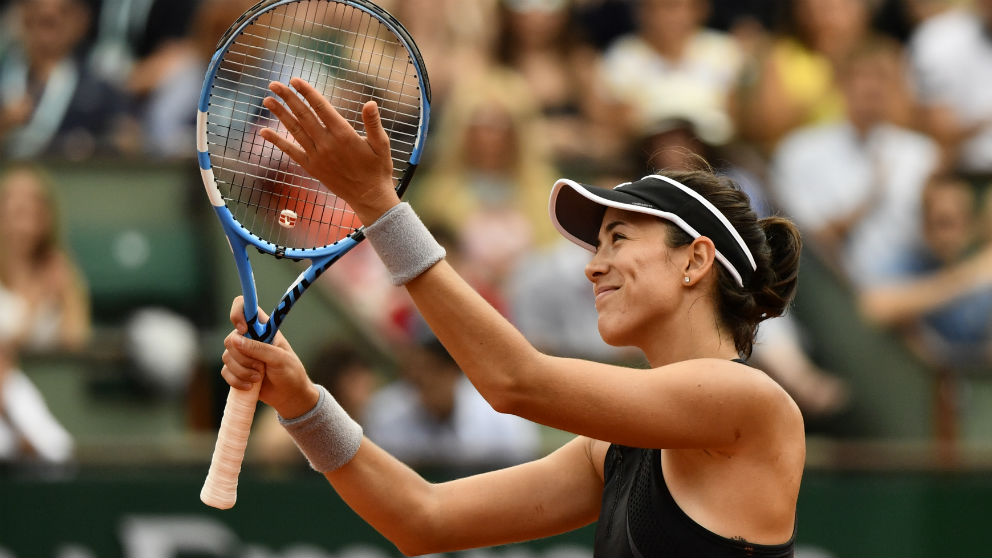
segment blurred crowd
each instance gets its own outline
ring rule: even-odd
[[[992,351],[992,206],[987,195],[992,166],[992,0],[381,0],[409,28],[427,63],[433,94],[431,132],[410,200],[448,250],[450,262],[536,345],[547,352],[638,365],[638,356],[600,341],[591,291],[582,271],[589,255],[559,237],[547,215],[547,194],[558,176],[607,187],[660,170],[699,166],[700,157],[738,182],[762,215],[783,214],[797,221],[810,252],[836,274],[866,322],[893,331],[922,362],[940,370],[986,368]],[[87,300],[71,259],[62,249],[43,167],[44,161],[191,160],[194,153],[194,111],[207,61],[220,34],[253,0],[0,0],[0,155],[7,170],[0,189],[0,460],[26,454],[56,460],[71,454],[71,437],[53,420],[18,420],[18,413],[47,414],[43,399],[31,389],[17,356],[34,342],[69,350],[86,342]],[[322,283],[395,351],[399,370],[385,374],[334,340],[310,367],[379,443],[414,464],[447,461],[458,466],[521,461],[542,452],[537,430],[490,410],[425,328],[401,289],[392,288],[370,248],[361,246],[328,271]],[[802,321],[788,315],[762,324],[753,360],[787,388],[811,417],[841,412],[851,394],[839,371],[824,369],[808,352]],[[277,456],[284,441],[277,432],[263,436],[266,456]],[[23,203],[45,218],[23,219]],[[44,277],[49,289],[29,277]]]

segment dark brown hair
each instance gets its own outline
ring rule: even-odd
[[[751,207],[750,198],[730,178],[715,174],[710,170],[692,170],[688,171],[665,171],[660,173],[680,182],[703,196],[722,212],[738,232],[752,253],[758,267],[742,289],[722,266],[714,266],[718,271],[718,313],[721,324],[732,333],[737,351],[746,358],[751,354],[758,324],[765,319],[782,315],[790,303],[796,291],[802,242],[798,229],[790,220],[777,216],[759,218]],[[693,238],[676,226],[666,222],[669,226],[668,243],[672,248],[691,244]]]

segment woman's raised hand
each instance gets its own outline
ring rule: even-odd
[[[373,100],[364,104],[362,114],[366,135],[362,137],[319,91],[301,78],[292,78],[289,86],[280,82],[271,82],[269,88],[282,102],[274,97],[264,98],[263,103],[280,121],[295,139],[295,143],[272,129],[263,129],[259,134],[289,156],[339,197],[347,201],[364,224],[371,224],[384,212],[399,202],[393,186],[392,173],[393,169],[389,140],[381,122],[377,105]]]

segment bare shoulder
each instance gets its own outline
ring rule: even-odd
[[[746,364],[734,363],[734,365],[745,368],[755,377],[755,382],[760,386],[761,392],[767,399],[769,404],[773,405],[775,409],[783,413],[786,417],[790,417],[801,425],[802,423],[802,416],[801,411],[798,405],[789,393],[773,378],[761,369]]]
[[[696,379],[709,379],[711,387],[717,385],[724,386],[742,395],[760,398],[766,403],[791,407],[798,411],[797,407],[791,397],[776,381],[759,368],[741,362],[717,358],[699,358],[680,362],[662,368],[680,368],[689,373]]]
[[[804,437],[804,424],[802,414],[797,404],[784,388],[770,376],[760,369],[744,363],[720,359],[699,359],[691,362],[695,368],[703,368],[706,373],[698,376],[712,380],[714,392],[740,402],[750,411],[748,415],[752,424],[763,426],[783,435]]]
[[[789,468],[798,467],[801,471],[805,462],[805,425],[801,411],[796,402],[781,385],[763,371],[752,366],[736,362],[731,362],[727,365],[737,368],[738,372],[748,377],[748,382],[754,388],[748,392],[755,400],[756,407],[760,412],[755,413],[753,425],[763,434],[757,438],[763,442],[756,445],[763,451],[770,451],[781,457],[785,457],[781,464]]]

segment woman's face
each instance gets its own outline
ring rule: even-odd
[[[513,48],[523,50],[534,49],[560,40],[567,23],[567,14],[564,3],[551,2],[547,5],[531,6],[516,9],[508,8],[508,29],[513,38],[515,44]]]
[[[605,212],[599,234],[599,243],[596,253],[586,268],[586,276],[593,284],[600,334],[607,343],[614,346],[641,346],[650,339],[657,323],[671,315],[681,300],[680,291],[683,271],[678,264],[678,254],[687,248],[669,248],[666,243],[668,228],[658,217],[611,208]]]
[[[85,5],[75,0],[33,0],[23,3],[22,17],[23,39],[29,57],[33,60],[60,58],[71,53],[79,41],[83,39],[89,24],[89,15]]]
[[[923,207],[924,236],[926,242],[935,256],[945,263],[950,263],[961,257],[971,245],[975,237],[976,223],[974,194],[968,183],[946,182],[931,187],[925,192]]]
[[[641,0],[638,4],[637,16],[642,34],[658,37],[663,37],[678,43],[684,43],[695,33],[701,21],[706,16],[707,6],[703,0]]]
[[[471,117],[464,134],[466,164],[477,170],[497,174],[507,173],[512,170],[516,164],[517,140],[513,120],[502,107],[495,104],[480,106]]]
[[[867,13],[864,0],[799,0],[796,5],[796,19],[801,30],[814,47],[825,52],[831,52],[836,47],[838,42],[843,43],[863,32],[867,23]]]
[[[25,171],[18,171],[9,175],[0,186],[0,229],[3,233],[4,243],[32,248],[44,237],[51,227],[51,214],[45,203],[40,185],[37,179],[32,173]]]
[[[880,122],[888,121],[892,113],[893,99],[898,96],[898,84],[905,80],[898,59],[882,51],[862,56],[850,62],[841,73],[840,84],[843,92],[849,119],[859,128],[866,128]]]

